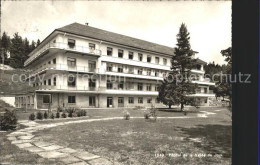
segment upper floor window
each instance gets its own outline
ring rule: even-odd
[[[74,66],[72,67],[76,66],[76,60],[77,59],[68,57],[67,60],[67,65],[70,66]]]
[[[111,47],[107,47],[107,54],[108,56],[112,56],[113,49]]]
[[[118,57],[123,58],[123,50],[119,49],[118,52]]]
[[[130,104],[134,104],[134,97],[129,97],[128,100],[129,105]]]
[[[151,91],[151,84],[147,84],[147,85],[146,88],[147,86],[147,91]]]
[[[159,91],[159,86],[157,84],[155,87],[155,91]]]
[[[89,96],[89,106],[95,106],[96,103],[95,102],[96,98],[95,100],[95,96]]]
[[[159,71],[157,70],[155,70],[155,76],[159,76]]]
[[[95,49],[95,44],[91,43],[89,43],[89,48],[93,50]]]
[[[121,81],[118,85],[118,89],[121,89],[121,91],[124,87],[124,83],[122,82]]]
[[[76,85],[76,77],[71,75],[68,77],[68,86],[73,87],[77,86]]]
[[[48,84],[50,87],[51,83],[51,79],[48,79]]]
[[[143,59],[143,54],[139,53],[138,52],[138,57],[139,61],[142,61]]]
[[[143,104],[143,97],[138,97],[138,102],[139,104]]]
[[[53,59],[53,64],[56,64],[56,58]]]
[[[142,68],[138,68],[138,74],[141,75],[142,75],[143,69]]]
[[[107,71],[112,72],[113,65],[111,64],[107,64]]]
[[[138,90],[141,91],[143,90],[143,84],[142,83],[138,83]]]
[[[118,66],[118,72],[121,73],[123,72],[123,66]]]
[[[197,64],[199,65],[196,65],[196,69],[199,70],[201,70],[201,65]]]
[[[148,98],[147,99],[147,103],[152,103],[152,98],[150,97]]]
[[[158,64],[159,64],[159,57],[155,57],[155,63]]]
[[[93,80],[89,80],[89,87],[91,88],[95,88],[96,86],[96,80],[94,78]]]
[[[133,52],[129,52],[128,57],[129,55],[129,59],[133,60]]]
[[[53,80],[53,85],[56,86],[56,77],[54,77]]]
[[[46,83],[46,80],[44,80],[44,85],[48,85]]]
[[[68,39],[68,44],[69,48],[74,48],[75,46],[75,40],[73,39]]]
[[[150,76],[151,76],[151,69],[147,69],[147,75]]]
[[[151,60],[151,56],[147,56],[147,62],[149,62],[150,64]]]
[[[111,81],[109,80],[107,80],[107,89],[112,89],[113,87],[113,85]]]
[[[163,58],[163,64],[166,65],[167,65],[167,59],[165,58]]]

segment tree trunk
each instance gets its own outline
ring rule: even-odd
[[[171,106],[173,105],[169,105],[169,109],[171,109]]]
[[[184,108],[184,104],[182,103],[181,103],[181,110],[182,112]]]

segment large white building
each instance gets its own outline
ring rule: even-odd
[[[168,47],[138,39],[118,34],[76,23],[74,23],[55,30],[41,42],[39,46],[29,54],[29,57],[24,64],[26,68],[32,70],[32,72],[28,81],[32,87],[23,95],[17,96],[15,102],[17,107],[22,107],[38,109],[46,109],[50,107],[55,110],[58,106],[63,107],[98,108],[108,108],[144,106],[149,107],[152,105],[159,107],[164,106],[157,101],[158,91],[158,86],[170,70],[171,66],[171,58],[174,54],[173,48]],[[195,82],[199,84],[199,88],[193,96],[197,98],[202,105],[208,105],[208,97],[215,95],[209,90],[209,86],[214,84],[205,79],[203,65],[206,63],[200,60],[197,66],[192,72],[198,75]]]

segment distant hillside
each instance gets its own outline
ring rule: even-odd
[[[0,69],[0,95],[12,95],[19,94],[24,92],[24,89],[28,88],[30,86],[26,83],[18,82],[13,82],[12,79],[13,75],[15,75],[14,77],[16,81],[18,79],[20,75],[24,74],[28,76],[29,74],[29,73],[25,71],[20,69],[8,70],[4,70]]]

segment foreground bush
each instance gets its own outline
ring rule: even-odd
[[[53,113],[51,113],[50,116],[51,119],[54,119],[55,117]]]
[[[130,114],[126,109],[124,112],[124,118],[125,120],[129,120],[130,118]]]
[[[56,114],[56,118],[60,118],[60,113],[59,110]]]
[[[76,112],[76,109],[71,107],[67,109],[66,110],[67,114],[68,112],[68,117],[72,117],[73,115],[72,114]]]
[[[145,119],[149,119],[151,115],[149,111],[145,110],[147,111],[144,111],[144,117]]]
[[[42,112],[38,111],[36,117],[37,119],[42,120],[43,119],[43,115]]]
[[[66,118],[67,116],[65,112],[64,111],[61,115],[62,118]]]
[[[3,116],[0,116],[0,130],[7,130],[16,128],[17,123],[17,119],[16,115],[14,111],[12,111],[5,109],[5,114],[4,112]]]
[[[157,109],[152,105],[150,109],[145,111],[144,112],[144,118],[146,119],[150,119],[150,117],[154,117],[153,118],[156,122],[157,118]]]
[[[44,115],[44,119],[47,119],[48,118],[48,114],[45,110]]]
[[[87,116],[87,114],[86,110],[81,110],[81,116]]]
[[[62,112],[63,110],[63,109],[60,105],[57,109],[57,112]]]
[[[29,116],[29,120],[33,120],[31,121],[35,120],[35,114],[33,113],[32,112]]]

